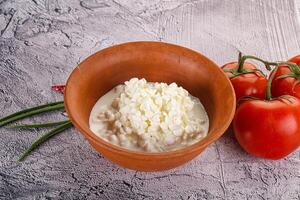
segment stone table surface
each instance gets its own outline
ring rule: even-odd
[[[8,114],[26,107],[56,100],[62,100],[62,95],[49,90],[50,85],[65,83],[68,76],[78,63],[91,54],[106,47],[128,41],[145,40],[164,41],[182,45],[203,53],[220,65],[236,59],[238,51],[249,54],[254,54],[266,59],[277,60],[285,60],[292,56],[300,53],[300,0],[144,0],[0,0],[0,102],[1,116]],[[185,165],[169,171],[153,173],[138,172],[121,168],[110,162],[94,151],[81,135],[74,129],[65,132],[48,141],[25,161],[21,163],[16,162],[17,158],[30,143],[46,130],[27,130],[17,131],[1,128],[0,133],[0,199],[160,199],[248,199],[277,200],[300,199],[300,150],[279,161],[271,161],[255,158],[242,151],[230,131],[209,147],[197,158]],[[64,118],[60,113],[40,116],[24,122],[32,122],[57,120],[57,116]]]

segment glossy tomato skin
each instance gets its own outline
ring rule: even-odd
[[[299,147],[300,143],[300,100],[292,96],[287,95],[271,101],[261,100],[245,100],[241,102],[236,111],[235,117],[233,121],[233,129],[236,137],[239,143],[243,148],[247,152],[258,157],[276,160],[285,157]]]
[[[251,96],[259,98],[265,98],[267,81],[266,77],[261,74],[260,72],[256,72],[252,73],[238,75],[237,77],[231,78],[232,74],[228,72],[226,72],[227,76],[232,79],[230,79],[235,91],[237,100],[244,96]],[[224,69],[237,69],[238,67],[238,63],[236,62],[233,62],[226,64],[221,68]],[[244,66],[242,67],[245,69],[256,69],[255,65],[245,62]]]
[[[287,61],[295,63],[297,63],[295,64],[300,65],[300,55],[296,55],[298,56],[293,57]]]
[[[280,79],[276,78],[279,77],[279,76],[291,73],[291,71],[288,66],[279,66],[272,82],[272,86],[271,90],[273,98],[274,97],[278,97],[284,95],[290,95],[300,98],[300,86],[299,84],[295,85],[295,83],[297,80],[296,78],[290,77]],[[274,73],[274,72],[275,71],[271,72]]]
[[[300,86],[299,84],[295,85],[297,81],[297,79],[293,77],[289,77],[280,79],[276,78],[282,75],[288,74],[292,73],[292,72],[288,66],[281,65],[277,70],[276,73],[272,82],[272,86],[271,90],[272,92],[272,96],[277,97],[281,96],[282,95],[290,95],[300,98]],[[300,63],[300,55],[299,55],[290,59],[289,62],[293,62],[299,65]],[[274,71],[271,72],[274,73]]]

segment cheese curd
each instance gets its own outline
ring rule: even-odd
[[[165,83],[156,83],[148,82],[144,79],[132,78],[123,85],[119,85],[100,98],[92,109],[89,121],[90,129],[98,136],[111,143],[128,149],[140,151],[155,152],[169,151],[178,149],[192,144],[200,140],[206,136],[208,131],[209,122],[207,114],[199,99],[190,95],[186,90],[174,83],[169,85]]]

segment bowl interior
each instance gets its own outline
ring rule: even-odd
[[[233,89],[228,79],[218,66],[204,56],[189,49],[170,44],[155,42],[134,42],[115,46],[103,50],[89,57],[80,64],[72,73],[68,81],[65,96],[65,102],[67,111],[74,125],[90,139],[101,145],[110,145],[96,136],[90,131],[88,122],[91,109],[99,98],[111,89],[117,85],[123,83],[133,77],[144,78],[148,81],[155,82],[163,82],[170,83],[175,82],[187,90],[194,96],[198,97],[204,106],[209,116],[210,124],[208,136],[204,139],[192,146],[201,146],[206,145],[217,139],[228,127],[233,117],[235,106],[235,98]]]

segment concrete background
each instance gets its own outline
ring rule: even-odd
[[[153,0],[149,1],[145,0],[81,0],[0,0],[0,107],[2,116],[29,106],[56,100],[62,100],[62,95],[49,90],[52,84],[63,84],[74,67],[87,56],[105,47],[128,41],[143,40],[165,41],[182,45],[203,53],[220,65],[236,59],[238,50],[248,54],[255,54],[266,59],[283,60],[300,53],[300,0]],[[230,131],[193,161],[183,166],[170,171],[155,173],[142,173],[121,168],[113,164],[94,151],[77,131],[73,129],[56,136],[36,151],[23,163],[15,162],[19,155],[35,138],[46,130],[20,131],[0,129],[0,199],[215,199],[285,199],[300,199],[300,150],[282,160],[276,161],[261,160],[248,155],[240,149]],[[64,117],[59,113],[33,118],[24,122],[53,121]]]

